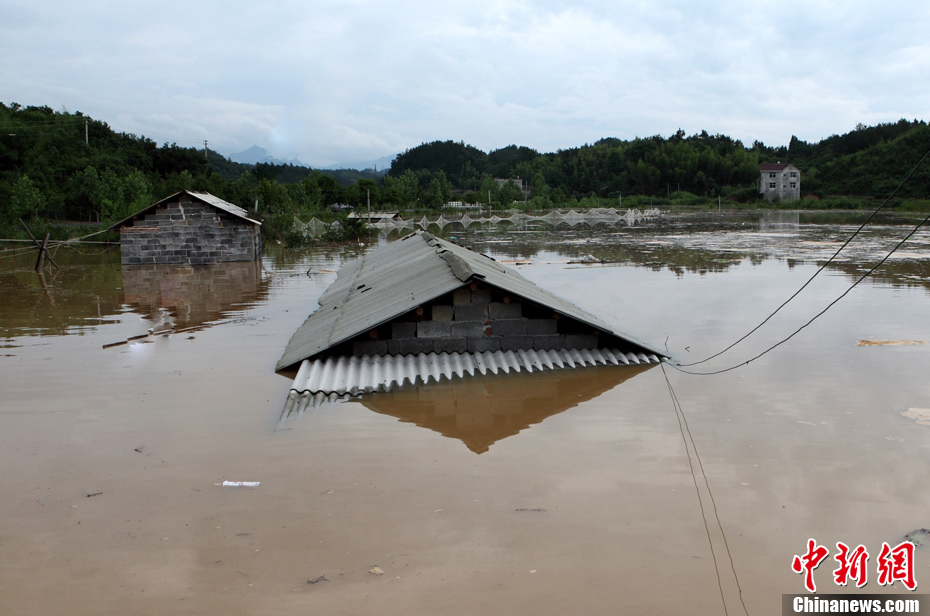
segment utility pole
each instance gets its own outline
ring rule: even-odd
[[[206,161],[207,159],[207,147],[208,141],[206,140],[204,140],[204,155]]]
[[[89,146],[89,130],[88,125],[89,121],[88,118],[85,118],[85,144]]]

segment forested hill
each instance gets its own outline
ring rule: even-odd
[[[787,146],[769,147],[758,141],[748,147],[725,135],[709,135],[706,131],[688,137],[682,130],[667,138],[657,136],[626,141],[608,137],[593,144],[546,154],[513,145],[486,154],[473,147],[451,141],[427,143],[398,155],[388,174],[397,178],[409,171],[422,181],[440,172],[455,186],[482,192],[482,177],[520,177],[535,190],[548,188],[554,201],[593,195],[604,198],[622,195],[646,195],[665,196],[678,190],[706,196],[733,194],[741,189],[750,194],[758,187],[760,162],[790,162],[802,171],[802,187],[804,195],[850,195],[868,197],[885,197],[930,148],[930,130],[924,121],[902,121],[870,127],[860,125],[847,134],[830,136],[815,144],[792,138]],[[930,188],[930,164],[918,172],[901,191],[901,196],[926,197]]]
[[[206,190],[233,202],[247,206],[279,185],[311,181],[319,185],[320,203],[329,197],[338,202],[343,196],[341,189],[363,180],[374,180],[380,175],[371,170],[314,170],[299,166],[266,164],[248,165],[232,162],[215,151],[165,144],[160,146],[149,138],[113,131],[106,123],[75,112],[57,112],[47,107],[25,107],[0,103],[0,226],[21,216],[41,215],[53,219],[82,221],[115,220],[182,189]]]
[[[578,206],[629,197],[672,198],[681,204],[691,197],[748,201],[757,199],[760,162],[790,162],[802,170],[802,196],[853,196],[878,199],[887,195],[930,148],[930,128],[923,120],[858,127],[812,144],[792,138],[787,146],[770,147],[756,141],[749,147],[727,136],[678,132],[666,138],[659,136],[629,140],[606,138],[594,143],[546,154],[515,144],[486,153],[462,142],[440,141],[423,144],[398,155],[386,177],[370,171],[323,171],[288,165],[244,165],[232,162],[214,151],[156,143],[147,137],[115,132],[106,123],[75,112],[0,104],[0,230],[12,228],[19,217],[92,222],[115,221],[182,189],[204,190],[245,207],[258,206],[262,215],[286,221],[326,211],[335,203],[390,208],[439,208],[458,192],[458,199],[507,207],[524,200],[529,207]],[[925,198],[930,190],[930,164],[919,169],[898,195]],[[494,178],[521,178],[529,190],[527,195],[514,185],[501,186]]]

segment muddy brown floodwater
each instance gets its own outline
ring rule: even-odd
[[[831,552],[814,576],[819,592],[905,593],[902,584],[878,586],[876,564],[883,541],[895,547],[913,530],[930,527],[930,408],[930,344],[858,344],[864,341],[930,341],[930,242],[924,229],[884,267],[796,337],[746,366],[714,376],[687,375],[670,366],[635,369],[619,367],[478,379],[403,389],[282,417],[290,380],[272,371],[291,334],[309,314],[341,263],[361,253],[362,247],[266,254],[261,263],[198,268],[121,269],[118,251],[58,252],[62,272],[36,276],[30,257],[0,259],[0,612],[11,614],[607,614],[780,614],[782,593],[804,593],[803,580],[790,566],[812,537]],[[431,228],[509,262],[526,277],[687,363],[709,356],[748,331],[807,280],[855,227],[843,224],[813,225],[788,219],[693,221],[664,218],[631,226]],[[883,223],[871,229],[763,329],[725,355],[689,370],[712,371],[743,363],[794,331],[846,289],[906,232],[904,226]],[[836,542],[865,546],[871,555],[866,589],[834,585]],[[915,553],[918,593],[930,588],[930,552],[920,546]],[[173,327],[181,332],[104,346]],[[223,487],[222,481],[261,482],[255,487]],[[568,264],[589,254],[604,265]]]

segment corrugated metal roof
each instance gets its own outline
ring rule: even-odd
[[[257,225],[262,225],[259,221],[249,218],[249,214],[247,210],[236,205],[225,201],[209,193],[187,190],[183,190],[153,204],[112,225],[109,230],[117,230],[130,221],[145,214],[163,204],[176,199],[179,195],[186,194],[197,200],[205,203],[213,207],[221,210],[236,217]]]
[[[558,350],[540,350],[499,351],[475,353],[424,353],[413,355],[342,356],[303,361],[292,385],[292,394],[353,395],[388,391],[406,384],[423,384],[478,374],[505,374],[511,372],[529,372],[599,365],[635,365],[660,363],[661,359],[655,354],[624,352],[617,349],[562,349]]]
[[[320,306],[293,335],[282,357],[277,364],[276,370],[286,369],[412,310],[460,287],[471,280],[478,279],[505,292],[548,307],[557,312],[624,340],[646,352],[661,356],[659,352],[630,336],[619,331],[592,315],[530,282],[513,269],[507,268],[488,257],[435,237],[423,231],[418,231],[372,252],[340,269],[337,279],[319,300]]]
[[[249,222],[260,225],[261,223],[249,217],[248,211],[241,207],[223,200],[209,193],[194,191],[184,191],[193,197],[202,201],[216,208],[227,212],[232,215],[243,219]]]

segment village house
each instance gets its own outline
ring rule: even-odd
[[[766,201],[771,202],[776,200],[787,201],[800,199],[800,171],[792,165],[779,162],[775,163],[760,163],[760,192]]]
[[[123,265],[165,264],[209,265],[224,262],[251,261],[259,258],[261,250],[260,222],[251,218],[246,210],[208,193],[184,190],[164,199],[111,226],[110,230],[119,232]]]
[[[667,355],[620,331],[569,302],[541,288],[490,258],[419,230],[342,267],[334,284],[320,297],[319,307],[295,333],[276,367],[276,371],[297,372],[290,399],[294,405],[296,396],[325,396],[388,391],[407,382],[414,384],[468,376],[601,365],[657,365]]]

